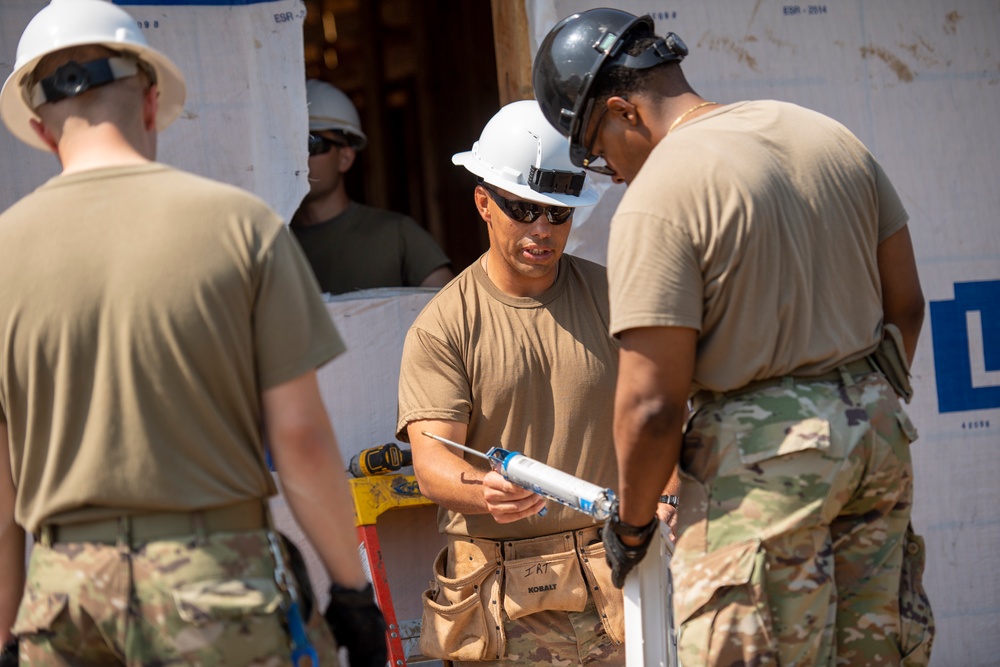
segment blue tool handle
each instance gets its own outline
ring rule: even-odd
[[[309,640],[301,614],[298,601],[293,601],[287,608],[285,612],[287,625],[291,641],[291,654],[292,664],[296,667],[319,667],[320,663],[317,652]]]

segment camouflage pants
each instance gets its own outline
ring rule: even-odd
[[[923,543],[909,528],[913,485],[909,446],[917,434],[882,375],[872,374],[843,384],[834,382],[784,383],[706,404],[692,418],[685,436],[680,467],[682,481],[679,536],[672,564],[680,662],[686,667],[706,665],[927,665],[934,624],[922,585]]]
[[[625,645],[615,645],[605,631],[601,618],[591,597],[582,612],[541,611],[511,621],[504,613],[504,628],[507,640],[505,659],[469,662],[456,661],[451,664],[456,666],[481,667],[532,667],[607,666],[625,666]]]
[[[36,544],[31,553],[27,584],[13,632],[21,639],[20,665],[249,665],[274,667],[291,665],[289,642],[280,608],[281,596],[274,579],[274,568],[265,530],[234,533],[215,533],[198,538],[155,541],[138,547],[85,543]],[[318,612],[314,610],[307,629],[322,665],[338,666],[335,642]]]

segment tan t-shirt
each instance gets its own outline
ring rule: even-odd
[[[324,363],[345,349],[320,298],[307,262],[279,218],[259,200],[241,190],[152,163],[146,166],[100,169],[54,178],[0,216],[0,421],[6,422],[17,491],[16,520],[31,532],[52,516],[63,522],[95,519],[117,514],[204,508],[272,495],[276,489],[263,461],[259,394]]]
[[[877,244],[905,226],[908,217],[891,183],[870,153],[846,128],[826,116],[788,103],[763,101],[728,105],[680,127],[656,146],[624,197],[614,217],[609,242],[609,274],[613,333],[645,326],[690,327],[699,331],[694,387],[726,392],[753,381],[790,374],[815,375],[870,353],[881,339],[882,299],[876,256]]]
[[[604,267],[579,258],[563,256],[554,286],[537,297],[511,297],[494,287],[478,260],[438,293],[418,317],[406,336],[400,372],[398,438],[406,441],[406,424],[425,419],[456,421],[469,424],[467,445],[484,453],[495,445],[517,452],[604,487],[617,487],[617,471],[612,439],[613,398],[617,369],[617,345],[608,332],[607,285]],[[467,516],[442,509],[439,513],[440,528],[444,533],[499,539],[527,538],[586,527],[595,522],[586,515],[550,501],[546,517],[536,516],[499,526],[488,514]],[[465,454],[471,464],[488,470],[487,462]]]

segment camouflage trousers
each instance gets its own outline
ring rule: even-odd
[[[20,638],[20,665],[106,665],[248,665],[274,667],[291,665],[289,641],[281,608],[282,594],[275,583],[274,566],[265,530],[214,533],[195,537],[155,541],[136,547],[79,542],[36,544],[31,552],[26,589],[13,630]],[[318,611],[314,609],[306,629],[323,665],[338,666],[335,642]]]
[[[540,667],[544,666],[573,667],[605,666],[612,667],[625,665],[625,644],[616,646],[605,630],[594,602],[591,597],[582,612],[550,611],[540,611],[511,621],[504,613],[504,628],[506,636],[506,657],[502,659],[470,662],[456,661],[452,663],[455,667]]]
[[[923,541],[909,529],[913,486],[909,446],[917,434],[892,389],[880,374],[870,374],[843,382],[786,382],[707,403],[691,417],[685,436],[679,468],[682,482],[678,540],[672,561],[679,658],[684,667],[707,665],[852,665],[927,665],[933,633],[932,613],[921,583],[924,556]]]

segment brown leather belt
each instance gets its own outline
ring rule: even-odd
[[[601,524],[538,537],[500,541],[477,537],[473,538],[455,535],[447,535],[448,540],[475,543],[498,562],[529,557],[539,557],[562,553],[577,548],[582,548],[601,540]]]
[[[120,540],[130,544],[134,544],[179,537],[220,532],[234,532],[266,529],[268,525],[264,499],[255,499],[217,508],[193,511],[171,512],[161,512],[139,515],[130,515],[101,520],[69,524],[47,523],[42,526],[37,537],[38,541],[46,545],[58,543],[81,542],[115,544]]]
[[[723,392],[715,392],[707,390],[701,390],[691,398],[694,411],[713,401],[726,400],[748,393],[783,384],[795,384],[821,382],[840,382],[849,379],[856,379],[872,373],[881,372],[868,356],[840,366],[836,369],[823,374],[810,376],[796,376],[792,375],[765,379],[751,382],[743,387],[734,390]]]

